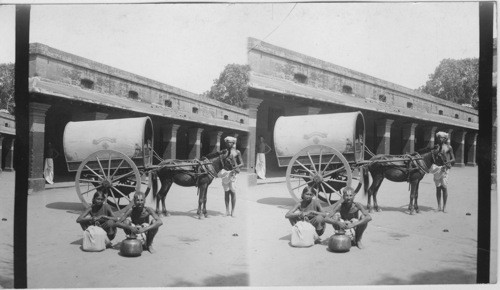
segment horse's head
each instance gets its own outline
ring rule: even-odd
[[[432,155],[432,162],[438,166],[442,166],[447,164],[448,160],[446,156],[440,149],[441,148],[432,148],[430,152]]]
[[[210,162],[209,166],[207,166],[207,169],[216,177],[217,175],[222,169],[231,170],[230,168],[227,168],[227,162],[225,162],[227,153],[226,149],[212,153],[209,154],[204,157],[205,158]]]

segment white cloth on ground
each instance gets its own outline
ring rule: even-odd
[[[106,246],[111,243],[108,237],[106,232],[100,227],[96,226],[89,226],[83,233],[83,242],[82,247],[83,251],[96,252],[105,250]]]
[[[308,247],[313,246],[315,242],[319,237],[316,231],[315,227],[308,222],[303,221],[299,221],[292,227],[291,232],[291,245],[294,247]]]

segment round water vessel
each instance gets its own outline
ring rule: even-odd
[[[143,249],[142,246],[142,242],[135,238],[131,238],[131,237],[122,241],[120,248],[120,252],[123,256],[132,257],[136,257],[141,255]]]
[[[346,237],[345,232],[337,232],[337,233],[331,236],[328,242],[328,249],[334,252],[347,252],[350,250],[351,246],[351,240],[347,235]]]

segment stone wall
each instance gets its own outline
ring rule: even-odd
[[[392,106],[414,109],[425,113],[441,115],[478,123],[478,114],[476,110],[450,102],[413,90],[348,69],[288,50],[265,43],[259,40],[250,38],[247,46],[252,50],[248,54],[249,64],[254,72],[276,78],[302,83],[307,86],[344,93],[347,101],[351,97],[355,97],[369,99],[384,102]]]

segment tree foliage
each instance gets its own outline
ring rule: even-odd
[[[430,95],[460,104],[468,104],[477,109],[478,101],[478,86],[479,62],[477,58],[467,58],[459,60],[449,59],[443,59],[435,70],[435,73],[429,75],[429,79],[424,86],[420,87],[419,90]]]
[[[0,65],[0,109],[4,109],[8,110],[12,114],[14,114],[15,107],[14,94],[14,80],[15,82],[14,73],[14,63],[4,63]]]
[[[207,97],[232,105],[242,108],[247,108],[248,92],[249,73],[250,69],[249,65],[227,64],[217,80],[216,78],[210,90],[204,93]]]

